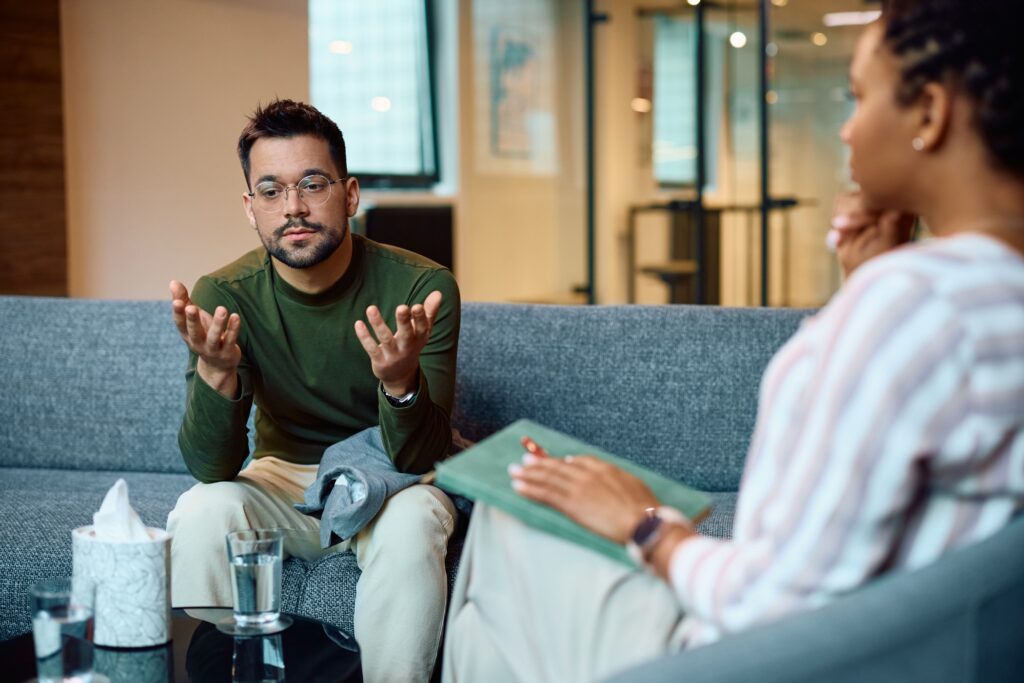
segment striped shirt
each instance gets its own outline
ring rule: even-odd
[[[860,586],[886,570],[920,568],[948,551],[983,539],[1003,527],[1024,504],[1024,258],[1000,242],[973,232],[909,246],[879,257],[862,266],[824,309],[809,319],[772,360],[762,380],[758,416],[741,483],[732,540],[695,537],[681,544],[671,559],[670,580],[688,615],[683,631],[690,648],[796,611],[818,607]]]

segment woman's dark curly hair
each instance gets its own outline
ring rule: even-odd
[[[1024,38],[1021,34],[1024,16],[1024,0],[884,0],[882,20],[887,47],[895,54],[902,66],[902,81],[896,97],[906,105],[917,99],[926,83],[940,81],[960,89],[972,99],[974,104],[974,122],[995,164],[1019,176],[1024,176]]]

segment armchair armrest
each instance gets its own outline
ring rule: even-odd
[[[672,681],[729,683],[756,681],[762,683],[829,681],[835,683],[870,681],[1017,681],[1024,668],[1024,652],[1020,639],[1020,624],[1024,622],[1024,518],[1019,518],[991,538],[955,552],[932,565],[913,572],[902,572],[881,578],[865,588],[820,609],[803,613],[726,638],[715,644],[661,658],[618,674],[609,683],[651,683]]]

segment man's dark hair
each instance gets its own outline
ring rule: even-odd
[[[972,99],[974,104],[973,122],[995,164],[1019,176],[1024,176],[1024,65],[1024,43],[1019,34],[1024,16],[1024,3],[1019,0],[886,0],[882,20],[885,32],[885,44],[900,61],[902,73],[897,98],[903,105],[913,102],[928,82],[943,82],[959,89]]]
[[[288,138],[301,135],[308,135],[324,140],[328,145],[330,155],[341,176],[347,175],[347,166],[345,145],[342,133],[335,123],[311,105],[290,100],[277,99],[262,107],[258,106],[249,119],[238,140],[237,150],[247,184],[250,188],[250,156],[251,150],[256,141],[262,138]]]

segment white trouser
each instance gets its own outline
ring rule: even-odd
[[[525,683],[567,683],[599,681],[627,667],[677,649],[682,639],[683,612],[670,586],[648,573],[632,569],[582,547],[534,529],[485,504],[475,504],[449,611],[442,670],[444,683],[499,683],[518,681]]]
[[[364,679],[369,683],[428,681],[434,666],[443,624],[447,594],[445,559],[448,540],[454,530],[456,511],[447,496],[434,486],[415,485],[392,496],[371,523],[352,540],[322,551],[319,541],[319,520],[296,511],[292,505],[303,501],[303,491],[315,480],[317,466],[295,464],[270,457],[255,459],[232,481],[196,485],[181,496],[168,518],[167,529],[172,535],[172,604],[176,607],[192,606],[231,607],[232,597],[229,569],[226,558],[225,535],[231,531],[249,528],[276,528],[284,531],[284,555],[313,561],[328,553],[349,549],[355,553],[362,574],[358,582],[354,614],[355,637],[360,647]]]

